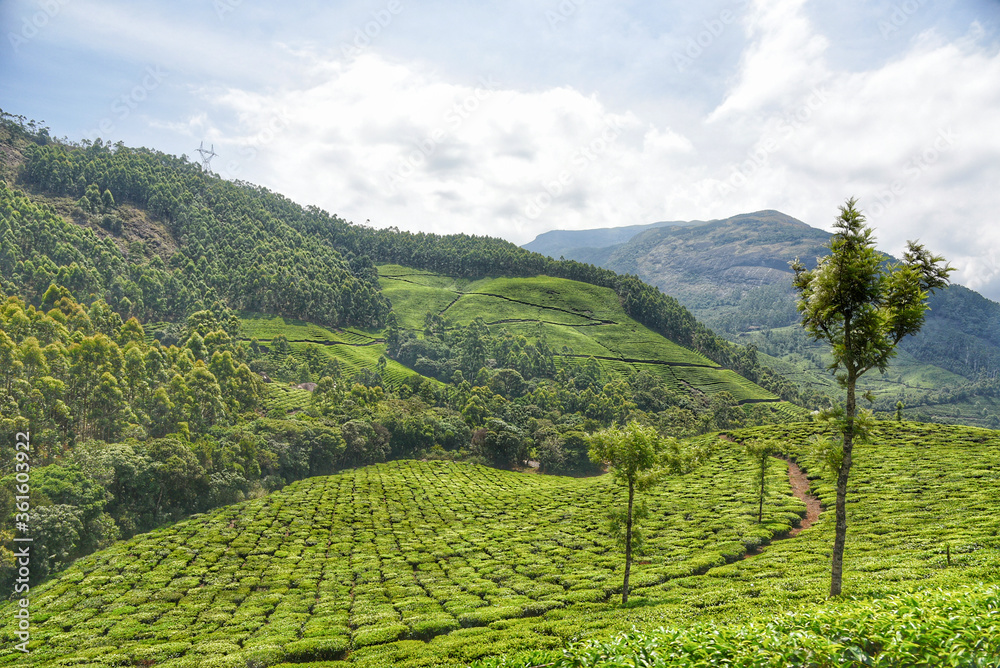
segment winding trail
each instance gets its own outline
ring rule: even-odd
[[[809,493],[809,479],[799,465],[790,456],[783,454],[770,456],[788,463],[788,481],[796,498],[806,505],[806,515],[797,527],[793,527],[787,535],[773,538],[765,545],[759,545],[742,556],[746,560],[761,554],[768,545],[772,545],[778,541],[794,538],[814,524],[823,510],[823,504],[820,503],[819,498]],[[729,435],[725,434],[721,437],[731,443],[741,443]]]
[[[592,357],[596,359],[601,360],[629,363],[657,365],[676,367],[684,367],[703,368],[717,370],[724,370],[724,367],[717,365],[688,362],[680,362],[664,360],[652,359],[633,358],[620,356],[616,357],[587,354],[561,353],[555,353],[554,356],[573,358],[588,358]]]
[[[772,538],[770,542],[765,545],[761,545],[747,551],[743,558],[748,559],[760,554],[767,546],[779,541],[793,538],[812,525],[817,521],[822,510],[822,506],[819,498],[809,493],[809,480],[805,473],[789,455],[780,454],[771,456],[787,463],[789,480],[792,489],[793,495],[805,503],[807,511],[805,516],[797,527],[791,528],[787,535]],[[737,442],[728,437],[724,437],[733,442]]]
[[[788,463],[788,473],[791,486],[794,495],[805,503],[807,508],[806,517],[802,519],[799,526],[792,528],[786,538],[792,538],[816,522],[822,509],[819,498],[809,493],[809,480],[800,467],[790,457],[781,456],[776,458],[782,459]]]
[[[385,338],[374,338],[363,343],[355,343],[340,341],[305,339],[287,339],[287,343],[306,343],[315,345],[330,346],[367,347],[385,343]],[[258,339],[258,343],[263,350],[270,350],[269,346],[262,343],[264,341],[273,342],[273,339]],[[240,337],[240,341],[248,342],[252,341],[252,338]]]

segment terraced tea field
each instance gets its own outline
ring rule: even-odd
[[[716,441],[716,451],[702,467],[687,477],[667,481],[648,496],[647,551],[633,567],[634,592],[628,609],[617,607],[623,558],[604,528],[604,510],[624,497],[607,476],[577,479],[508,472],[458,463],[399,461],[297,482],[269,496],[222,509],[125,542],[81,560],[57,578],[32,590],[32,653],[26,657],[12,649],[14,636],[8,624],[1,634],[0,665],[53,665],[260,666],[307,663],[316,666],[463,665],[480,657],[558,647],[577,637],[606,637],[629,628],[685,627],[694,621],[723,623],[770,619],[777,611],[825,605],[832,529],[829,513],[795,538],[772,542],[758,555],[743,560],[744,551],[788,530],[805,509],[792,495],[783,462],[772,465],[764,526],[756,525],[750,467],[736,442]],[[852,486],[844,594],[863,598],[903,592],[1000,582],[1000,433],[972,428],[882,423],[876,445],[858,447]],[[776,438],[814,476],[813,489],[829,505],[833,487],[807,452],[812,425],[785,425],[732,432],[733,439]],[[0,613],[13,619],[10,603]]]
[[[613,291],[579,282],[553,278],[465,280],[394,265],[384,265],[380,269],[384,293],[390,300],[401,327],[422,331],[427,314],[440,314],[456,325],[466,325],[480,316],[493,328],[504,327],[533,341],[541,332],[556,352],[556,364],[570,364],[593,356],[609,378],[623,378],[645,369],[673,389],[687,391],[693,388],[709,395],[725,390],[741,402],[769,402],[780,414],[802,419],[806,413],[730,370],[724,369],[704,356],[667,340],[627,316]],[[271,348],[274,338],[282,334],[289,342],[289,353],[299,365],[313,352],[338,361],[345,376],[372,369],[386,352],[382,330],[332,330],[306,321],[287,320],[278,316],[244,313],[240,320],[247,337]],[[270,387],[268,409],[298,410],[308,404],[308,396],[286,388]],[[418,373],[389,358],[382,378],[394,388]]]
[[[698,353],[671,342],[627,316],[612,290],[570,280],[542,276],[528,279],[497,278],[468,281],[394,265],[383,265],[379,269],[384,294],[389,298],[401,326],[415,330],[423,330],[426,313],[440,314],[456,325],[466,325],[481,316],[489,326],[503,326],[512,332],[532,339],[542,332],[559,360],[565,362],[593,356],[610,378],[623,378],[639,370],[648,370],[673,388],[694,388],[711,395],[723,390],[731,392],[738,401],[778,401],[776,396]]]
[[[369,332],[355,329],[331,330],[315,324],[302,321],[287,320],[279,316],[246,313],[240,320],[248,339],[256,339],[262,344],[270,347],[275,337],[282,335],[289,341],[289,354],[300,364],[309,350],[338,361],[345,376],[349,377],[363,370],[374,370],[380,357],[385,354],[385,346],[380,332]],[[290,400],[288,388],[277,389],[271,386],[269,408],[281,408],[296,409],[308,404],[308,394],[298,401]],[[400,385],[409,377],[418,374],[389,358],[383,378],[393,387]]]

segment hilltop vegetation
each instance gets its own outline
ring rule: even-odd
[[[876,630],[914,609],[926,624],[911,627],[928,651],[948,651],[949,644],[932,645],[936,627],[966,623],[982,630],[958,638],[986,641],[996,623],[995,591],[985,590],[959,604],[954,595],[910,593],[997,583],[1000,564],[1000,521],[992,511],[1000,478],[1000,436],[988,430],[907,423],[879,423],[876,445],[858,446],[844,592],[855,599],[830,607],[825,598],[832,522],[825,513],[814,526],[790,540],[776,540],[804,515],[804,505],[792,496],[784,466],[772,465],[763,524],[757,525],[752,466],[738,443],[756,438],[777,441],[806,468],[825,507],[832,505],[834,484],[808,443],[815,426],[781,425],[729,432],[730,441],[715,441],[713,455],[690,476],[667,481],[647,495],[646,552],[633,568],[633,604],[623,610],[612,602],[620,592],[622,555],[603,528],[603,508],[625,492],[604,476],[581,479],[527,475],[450,462],[394,462],[301,481],[267,497],[228,507],[125,542],[83,559],[32,594],[39,614],[32,657],[38,665],[66,662],[93,667],[153,661],[162,666],[227,666],[337,660],[360,666],[462,665],[479,657],[559,648],[574,638],[606,638],[634,627],[650,630],[667,625],[660,638],[685,640],[671,651],[693,662],[703,648],[745,647],[751,635],[729,624],[768,629],[767,656],[787,656],[798,645],[832,659],[853,646],[880,657],[881,665],[904,662],[906,645],[879,644]],[[972,642],[964,655],[996,660],[996,646]],[[24,661],[4,635],[4,665]],[[872,599],[898,594],[901,609]],[[797,644],[780,632],[808,632]],[[760,545],[764,550],[746,560],[742,555]],[[627,645],[646,644],[646,638],[633,636]],[[795,616],[773,617],[779,611],[798,611]]]
[[[198,165],[148,150],[106,146],[99,141],[77,149],[61,144],[26,144],[20,181],[51,197],[50,207],[39,206],[5,186],[0,194],[5,223],[0,229],[0,265],[7,280],[3,289],[33,301],[55,282],[82,300],[91,294],[107,299],[116,311],[145,320],[174,319],[188,315],[199,301],[221,300],[234,309],[274,311],[330,325],[346,324],[375,325],[381,323],[389,307],[380,295],[371,263],[362,257],[344,258],[337,248],[314,235],[303,235],[285,218],[283,208],[295,206],[283,198],[248,185],[238,186],[219,179],[205,178]],[[60,220],[59,212],[87,225],[89,229]],[[112,234],[99,239],[93,227]]]

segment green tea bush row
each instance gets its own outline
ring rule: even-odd
[[[502,659],[485,660],[474,664],[475,668],[520,668],[543,665],[549,668],[633,668],[742,666],[748,668],[768,668],[772,666],[812,666],[818,668],[848,666],[896,667],[909,666],[1000,666],[1000,586],[983,589],[966,588],[848,602],[813,612],[797,612],[743,625],[697,624],[689,627],[623,634],[613,640],[578,644],[558,653],[533,652]]]

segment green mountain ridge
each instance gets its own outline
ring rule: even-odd
[[[829,234],[776,211],[762,211],[704,223],[644,230],[619,243],[577,250],[569,247],[587,235],[562,237],[567,247],[552,249],[570,258],[583,259],[619,272],[631,273],[671,294],[708,325],[731,340],[756,346],[766,363],[803,386],[830,393],[836,385],[824,368],[826,361],[822,347],[807,340],[796,324],[798,319],[788,262],[798,256],[808,264],[824,253]],[[902,400],[909,413],[931,419],[995,426],[1000,424],[1000,305],[963,286],[953,284],[930,298],[931,309],[922,332],[901,342],[900,354],[885,377],[867,381],[867,388],[878,393],[877,409],[890,412]]]

